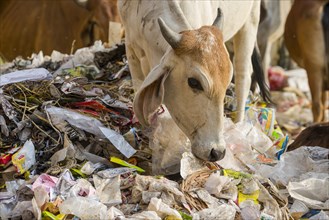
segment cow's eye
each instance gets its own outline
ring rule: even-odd
[[[188,78],[188,85],[193,89],[194,89],[198,90],[203,91],[203,88],[200,82],[201,81],[196,80],[198,79],[192,78]]]

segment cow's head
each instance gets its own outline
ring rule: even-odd
[[[163,36],[171,47],[162,58],[160,64],[153,69],[148,75],[136,95],[134,102],[134,109],[137,117],[142,125],[148,125],[152,117],[162,103],[166,105],[173,119],[190,140],[192,145],[192,151],[194,155],[204,160],[215,161],[222,159],[225,154],[225,144],[222,133],[223,131],[223,121],[224,99],[226,90],[232,77],[232,67],[229,56],[223,41],[222,33],[218,27],[214,26],[204,26],[198,29],[184,31],[180,33],[176,33],[167,26],[161,18],[158,21]],[[220,23],[220,19],[216,19],[215,23]]]
[[[78,5],[86,9],[90,12],[90,16],[88,19],[84,29],[81,35],[84,45],[92,45],[96,39],[97,40],[108,41],[109,25],[109,21],[120,22],[120,18],[118,13],[117,4],[117,0],[74,0]]]

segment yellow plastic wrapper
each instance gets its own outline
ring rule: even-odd
[[[175,216],[170,215],[166,217],[165,216],[165,220],[180,220],[180,218],[178,218]]]
[[[246,200],[250,200],[254,202],[254,204],[259,204],[258,200],[259,194],[259,190],[255,191],[254,193],[250,194],[243,194],[242,192],[238,192],[238,204],[240,204],[244,201]]]
[[[65,214],[61,214],[55,215],[50,212],[46,211],[43,211],[42,214],[42,220],[64,220],[66,215]]]

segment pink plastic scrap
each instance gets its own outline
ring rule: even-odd
[[[57,181],[58,183],[58,178],[51,176],[47,174],[41,174],[36,180],[33,184],[32,186],[32,190],[36,190],[34,189],[40,186],[43,186],[45,190],[49,193],[51,188],[55,188],[56,186]]]

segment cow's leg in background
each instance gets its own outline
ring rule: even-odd
[[[324,107],[322,101],[323,84],[324,80],[323,78],[326,65],[325,43],[323,33],[321,21],[322,13],[314,13],[312,18],[303,19],[299,31],[303,33],[299,36],[298,40],[304,63],[304,67],[307,72],[309,85],[311,93],[312,98],[312,102],[313,122],[322,122],[324,115]]]
[[[257,37],[256,38],[258,26],[260,13],[260,1],[255,1],[253,7],[252,12],[250,16],[244,25],[234,37],[233,39],[234,51],[234,61],[235,83],[235,88],[237,99],[237,110],[236,121],[242,121],[244,118],[245,105],[250,88],[251,80],[252,68],[251,57],[253,52]]]
[[[324,107],[322,101],[322,97],[323,87],[321,83],[323,82],[323,70],[320,65],[315,65],[311,63],[305,63],[305,68],[307,72],[309,84],[310,89],[312,98],[312,105],[313,121],[316,122],[320,122],[323,120],[324,114]]]

